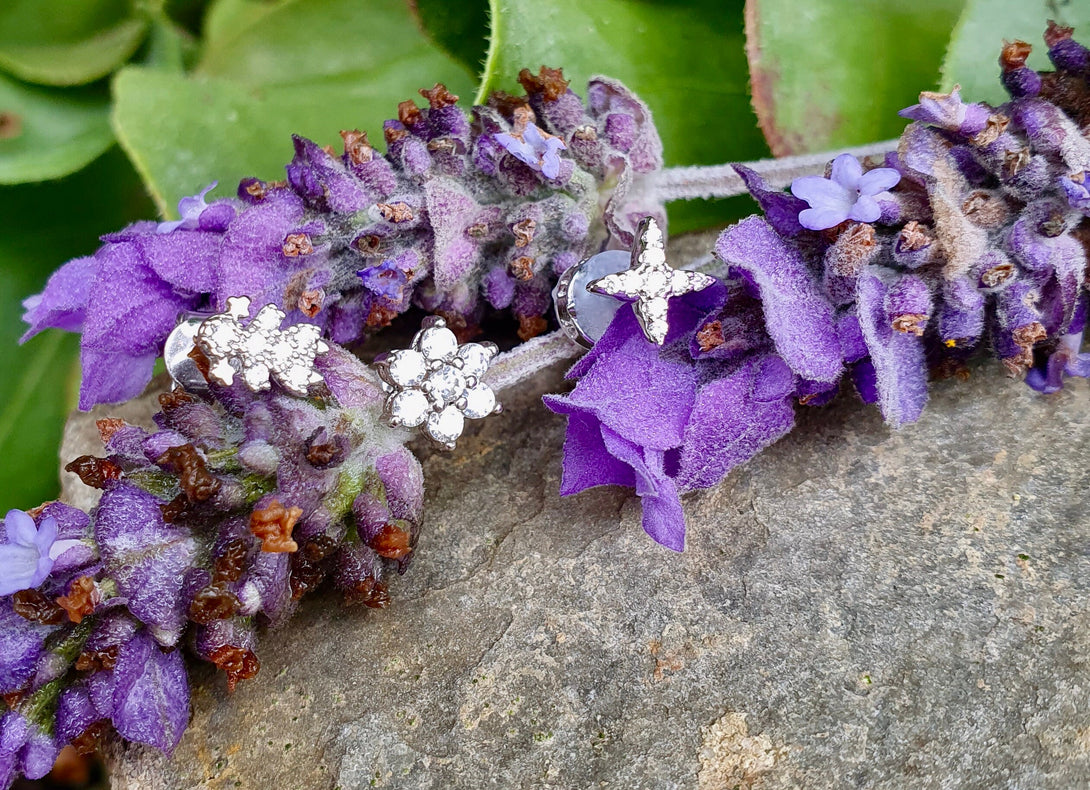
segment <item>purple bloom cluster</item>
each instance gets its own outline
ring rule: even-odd
[[[382,327],[413,304],[440,315],[465,339],[474,334],[487,308],[511,310],[524,340],[544,330],[552,285],[561,272],[614,237],[630,240],[635,220],[648,213],[664,219],[664,207],[641,188],[641,178],[662,166],[661,144],[646,106],[620,83],[602,77],[590,81],[585,102],[570,90],[560,71],[543,68],[537,77],[525,70],[519,77],[527,96],[494,95],[467,117],[444,86],[422,91],[430,107],[403,102],[384,128],[386,154],[374,149],[362,131],[344,131],[342,154],[298,136],[285,182],[242,181],[236,197],[205,201],[207,190],[179,202],[180,221],[139,222],[106,237],[96,254],[69,262],[52,276],[43,293],[26,300],[27,339],[49,326],[82,333],[80,408],[126,400],[139,394],[150,380],[153,364],[180,315],[193,311],[223,311],[228,297],[246,295],[258,304],[273,303],[285,310],[291,323],[312,322],[337,343],[348,344]]]
[[[102,490],[100,502],[89,513],[55,501],[28,513],[16,510],[7,513],[0,539],[0,649],[0,788],[21,774],[36,779],[49,771],[60,748],[67,744],[89,751],[112,729],[123,738],[172,752],[188,723],[189,693],[184,655],[187,651],[225,671],[229,690],[258,671],[257,627],[283,623],[302,596],[328,578],[350,601],[380,608],[389,602],[384,576],[406,568],[415,545],[423,502],[422,470],[404,444],[406,433],[380,426],[384,393],[376,376],[351,354],[336,346],[316,360],[328,390],[308,400],[276,391],[254,394],[240,384],[227,388],[211,384],[213,397],[202,401],[180,390],[161,396],[154,432],[113,419],[98,421],[105,449],[102,457],[82,456],[67,466],[87,484]]]
[[[642,499],[644,528],[654,539],[675,550],[683,548],[684,524],[678,492],[715,485],[734,467],[792,429],[795,405],[827,404],[849,380],[863,401],[876,404],[893,428],[917,420],[926,402],[929,376],[961,373],[969,356],[986,351],[1042,393],[1059,390],[1065,376],[1090,377],[1090,353],[1081,351],[1088,312],[1087,269],[1090,228],[1090,101],[1090,53],[1071,39],[1071,30],[1051,25],[1046,37],[1056,71],[1039,74],[1025,68],[1026,43],[1007,44],[1000,59],[1012,101],[999,107],[964,103],[959,94],[927,94],[901,114],[915,121],[903,133],[898,151],[870,170],[846,154],[832,162],[827,176],[796,179],[791,194],[770,189],[754,171],[735,167],[764,211],[723,231],[714,250],[728,271],[719,287],[671,304],[671,332],[661,352],[643,340],[631,309],[622,309],[599,344],[567,374],[578,381],[570,395],[546,397],[550,409],[569,416],[562,494],[609,483],[633,487]]]

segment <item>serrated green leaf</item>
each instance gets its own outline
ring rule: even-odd
[[[471,77],[462,67],[431,44],[415,24],[407,6],[400,0],[376,0],[365,5],[352,0],[312,0],[279,4],[236,37],[219,37],[207,46],[196,72],[190,77],[157,73],[129,66],[115,77],[113,123],[119,140],[143,177],[162,213],[172,217],[177,200],[218,179],[228,193],[241,177],[283,178],[283,168],[292,156],[290,134],[301,133],[323,144],[340,145],[339,130],[357,128],[371,131],[376,144],[381,142],[381,122],[396,115],[396,104],[441,80],[454,92],[471,90]]]
[[[1000,82],[999,55],[1004,41],[1022,40],[1034,45],[1027,64],[1034,69],[1050,69],[1046,48],[1041,39],[1049,18],[1074,27],[1084,42],[1090,33],[1090,3],[1058,3],[1053,0],[968,0],[951,40],[942,69],[942,86],[947,91],[955,84],[961,84],[963,98],[968,101],[982,101],[998,104],[1010,99]]]
[[[920,91],[936,89],[942,55],[965,0],[918,0],[898,4],[883,0],[748,0],[746,8],[747,51],[754,87],[754,107],[774,153],[783,155],[862,144],[897,136],[906,124],[896,112],[916,102]]]
[[[0,187],[0,368],[6,372],[0,379],[0,514],[15,506],[24,509],[56,496],[58,485],[58,448],[64,420],[74,404],[79,372],[75,365],[78,343],[77,336],[52,330],[19,347],[18,340],[26,328],[21,322],[22,300],[40,289],[51,271],[70,257],[93,252],[103,231],[113,229],[150,211],[138,178],[119,151],[113,151],[73,177],[45,184]]]
[[[422,28],[433,41],[459,61],[473,74],[479,74],[483,68],[488,46],[489,18],[487,0],[461,0],[454,2],[447,0],[408,0]]]
[[[113,135],[109,125],[109,100],[104,90],[90,87],[66,90],[26,85],[0,74],[0,153],[0,184],[13,184],[58,178],[80,169],[103,153],[113,143]]]
[[[135,53],[146,33],[148,22],[143,16],[134,14],[129,3],[117,0],[8,0],[0,8],[0,68],[23,80],[48,85],[68,86],[86,84],[109,74]]]

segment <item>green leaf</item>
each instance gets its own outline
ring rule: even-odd
[[[276,9],[278,3],[271,0],[217,0],[208,6],[202,29],[203,37],[207,47],[215,47],[227,40],[237,37],[267,14]]]
[[[57,178],[80,169],[103,153],[112,144],[113,136],[109,124],[109,103],[104,91],[96,88],[86,88],[63,90],[37,87],[18,82],[0,74],[0,184],[12,184]]]
[[[523,93],[516,79],[521,67],[537,73],[539,66],[561,67],[577,93],[582,93],[590,76],[602,74],[620,79],[650,105],[664,145],[668,165],[720,163],[768,155],[749,104],[748,77],[743,49],[742,0],[679,0],[656,3],[610,0],[491,0],[492,29],[489,53],[478,102],[495,90]]]
[[[1022,40],[1035,45],[1027,63],[1031,67],[1038,70],[1051,68],[1042,36],[1050,19],[1075,27],[1077,36],[1090,34],[1090,3],[1058,3],[1053,0],[969,0],[955,29],[942,69],[942,86],[947,91],[955,84],[961,84],[963,98],[967,101],[984,101],[994,104],[1005,102],[1009,97],[1000,82],[998,59],[1004,41]]]
[[[114,150],[74,176],[48,184],[0,187],[0,368],[6,372],[0,379],[0,514],[15,506],[24,509],[56,496],[58,488],[58,451],[62,427],[69,410],[74,407],[78,376],[76,365],[78,337],[54,329],[19,346],[17,341],[26,328],[21,321],[23,299],[40,290],[51,271],[70,257],[93,252],[98,245],[97,237],[151,211],[138,178],[119,151]]]
[[[50,85],[76,85],[88,83],[109,74],[134,53],[146,34],[148,23],[143,16],[135,15],[129,3],[122,0],[7,0],[0,8],[0,67],[23,80]]]
[[[356,0],[311,0],[279,4],[244,29],[244,34],[229,36],[222,31],[207,45],[197,70],[190,78],[128,66],[114,78],[114,129],[163,214],[171,217],[177,200],[217,179],[228,194],[241,177],[283,178],[283,167],[292,157],[290,133],[301,133],[323,144],[340,145],[339,130],[357,128],[370,130],[376,143],[381,142],[381,122],[396,115],[397,102],[416,96],[416,90],[441,80],[455,93],[471,91],[471,75],[423,37],[403,0],[375,0],[364,5]]]
[[[454,2],[447,0],[408,0],[421,26],[433,41],[463,64],[472,74],[479,74],[484,64],[488,46],[489,17],[487,0],[461,0]]]
[[[749,0],[746,9],[747,50],[754,88],[754,106],[773,153],[784,155],[874,142],[899,135],[906,123],[896,112],[916,102],[920,91],[936,89],[943,52],[965,0],[914,0],[910,3],[874,0]]]

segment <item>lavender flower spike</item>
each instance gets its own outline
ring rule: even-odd
[[[7,541],[0,545],[0,596],[6,596],[22,590],[37,587],[48,577],[56,559],[71,547],[81,542],[77,540],[57,540],[58,526],[54,518],[46,516],[38,527],[30,515],[20,510],[10,510],[4,519]]]
[[[832,163],[831,178],[827,179],[819,176],[807,176],[795,179],[791,186],[791,192],[797,197],[807,202],[811,207],[800,212],[799,221],[806,228],[813,230],[822,230],[834,227],[849,219],[868,223],[875,222],[881,215],[881,210],[875,197],[892,188],[900,181],[900,174],[892,168],[877,168],[864,173],[860,162],[851,154],[841,154]]]
[[[524,163],[551,179],[559,176],[560,164],[559,150],[568,148],[562,139],[545,133],[533,123],[529,123],[521,135],[502,133],[496,134],[496,141],[511,154]]]

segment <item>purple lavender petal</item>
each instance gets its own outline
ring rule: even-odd
[[[293,134],[295,157],[286,167],[289,182],[298,195],[316,208],[341,213],[353,213],[367,208],[370,202],[357,178],[347,170],[342,161],[332,156],[313,141]]]
[[[100,263],[97,257],[91,256],[71,260],[51,275],[42,293],[28,298],[22,303],[26,311],[22,319],[30,326],[19,341],[24,342],[46,328],[57,328],[74,332],[81,330],[85,320],[87,305]]]
[[[117,583],[120,594],[128,598],[128,608],[137,618],[149,626],[162,644],[169,646],[176,644],[186,623],[186,603],[182,597],[182,587],[185,574],[194,563],[198,548],[188,531],[165,524],[158,502],[147,492],[126,483],[112,485],[102,496],[95,522],[95,535],[109,574]]]
[[[153,746],[169,756],[177,745],[188,723],[189,711],[189,688],[182,650],[163,651],[149,632],[142,629],[121,647],[114,670],[115,682],[114,705],[112,721],[119,734],[128,740]]]
[[[74,685],[64,689],[59,697],[56,716],[56,737],[59,743],[70,743],[85,732],[90,726],[102,718],[92,701],[86,686],[82,685]]]
[[[764,179],[756,172],[738,164],[732,164],[733,168],[743,180],[750,194],[758,203],[768,221],[779,234],[785,236],[796,236],[806,230],[799,221],[800,212],[807,210],[806,202],[790,193],[779,190],[770,189]]]
[[[812,380],[833,382],[842,372],[842,360],[831,305],[820,295],[819,286],[800,252],[781,238],[766,221],[758,217],[750,217],[723,232],[717,240],[715,250],[718,257],[758,287],[768,330],[780,355],[799,376]]]
[[[860,180],[863,174],[862,165],[852,154],[844,153],[837,156],[832,163],[830,177],[831,181],[849,191],[860,190]]]
[[[613,456],[606,448],[602,435],[601,424],[595,417],[588,415],[561,397],[546,395],[543,399],[545,406],[556,413],[569,416],[564,446],[563,472],[560,492],[561,496],[569,496],[595,486],[610,485],[635,486],[635,478],[631,467]]]
[[[889,287],[880,277],[870,272],[864,272],[859,279],[858,316],[861,330],[868,347],[875,374],[879,405],[886,420],[895,428],[918,420],[927,399],[927,371],[923,346],[919,338],[893,329],[888,318],[885,302]]]
[[[789,383],[792,378],[785,364],[772,361],[762,383],[758,381],[758,375],[767,358],[754,358],[731,374],[710,383],[699,391],[686,429],[680,457],[680,470],[675,480],[681,489],[707,488],[715,485],[733,468],[751,458],[790,430],[794,424],[794,411],[787,397],[789,388],[776,398],[777,390],[783,390],[783,371]],[[781,386],[769,386],[769,377]]]
[[[672,479],[665,474],[663,467],[663,453],[659,451],[642,449],[603,425],[602,434],[605,446],[609,453],[632,468],[635,475],[635,490],[641,501],[643,530],[657,542],[677,552],[684,550],[685,525],[684,515],[676,485]]]
[[[899,183],[901,176],[897,169],[883,167],[870,170],[861,176],[857,183],[857,188],[863,196],[874,196],[891,189]]]
[[[882,211],[881,207],[878,202],[868,195],[860,195],[854,204],[847,217],[858,222],[872,223],[875,222],[881,217]]]
[[[35,668],[44,653],[44,644],[47,637],[56,630],[58,626],[45,626],[30,621],[15,613],[11,599],[6,597],[0,600],[0,694],[9,694],[22,690],[35,674]]]

